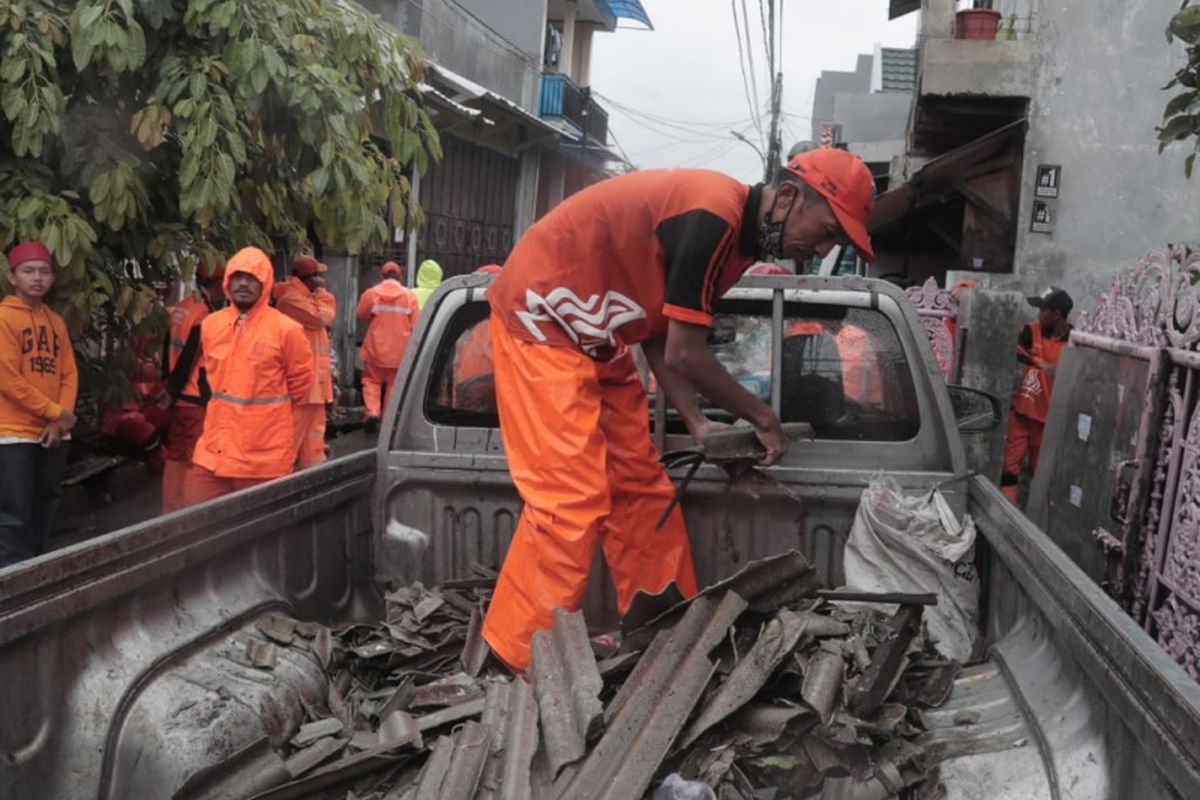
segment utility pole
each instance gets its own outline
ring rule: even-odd
[[[771,123],[769,136],[767,160],[767,170],[764,180],[768,183],[773,176],[773,172],[780,166],[781,150],[781,134],[780,127],[781,105],[782,73],[778,72],[774,77],[771,101]]]
[[[768,41],[769,45],[768,58],[773,80],[770,104],[771,119],[764,182],[770,182],[774,172],[780,165],[781,145],[780,117],[781,113],[782,70],[776,68],[776,55],[775,51],[776,27],[775,0],[769,0],[769,14],[768,18],[769,32]]]

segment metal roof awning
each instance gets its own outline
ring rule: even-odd
[[[633,20],[642,24],[649,30],[653,30],[653,26],[640,0],[599,0],[599,4],[608,8],[614,18]]]
[[[560,152],[572,157],[581,159],[586,157],[599,159],[608,162],[625,162],[624,158],[606,146],[593,141],[584,142],[578,138],[571,137],[564,133],[560,139],[558,148]]]
[[[893,20],[919,10],[921,6],[921,0],[889,0],[889,20]]]
[[[974,141],[932,159],[911,176],[909,181],[878,196],[867,228],[872,234],[890,228],[913,211],[925,205],[938,202],[941,197],[948,193],[962,194],[970,199],[971,189],[965,184],[974,177],[995,171],[1011,164],[1020,157],[1020,151],[1013,148],[1022,142],[1028,126],[1027,120],[1022,119],[1004,126]]]
[[[489,122],[497,122],[494,117],[501,116],[526,128],[536,135],[558,134],[558,129],[513,101],[435,62],[429,62],[430,71],[438,82],[444,86],[446,90],[442,96],[459,106],[474,102],[484,106],[481,111],[493,118]]]

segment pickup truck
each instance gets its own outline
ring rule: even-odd
[[[461,575],[471,562],[500,565],[521,506],[506,467],[488,375],[463,375],[459,351],[487,318],[486,274],[448,280],[426,307],[390,397],[377,451],[352,455],[265,485],[96,538],[0,572],[0,799],[169,798],[191,777],[265,735],[298,725],[301,698],[323,696],[325,676],[313,659],[286,652],[269,674],[229,659],[229,639],[273,611],[328,623],[381,618],[385,587],[420,580],[430,585]],[[968,474],[952,394],[942,379],[916,313],[903,293],[889,284],[861,278],[766,277],[744,279],[722,303],[711,342],[742,383],[764,394],[784,419],[812,422],[816,438],[796,444],[772,473],[789,491],[762,488],[757,500],[738,494],[717,467],[701,467],[683,501],[701,585],[727,577],[752,560],[794,549],[805,552],[828,586],[841,585],[843,546],[868,478],[882,472],[913,493],[940,487],[956,511],[976,518],[982,601],[980,661],[964,669],[945,707],[930,714],[930,743],[941,749],[940,779],[950,798],[1200,798],[1200,687],[985,478]],[[613,599],[599,560],[583,607],[590,623],[613,624]],[[691,443],[660,400],[652,404],[654,437],[665,452]],[[954,722],[965,712],[979,722],[968,730]],[[855,336],[858,356],[842,359]]]

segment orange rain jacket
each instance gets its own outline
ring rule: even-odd
[[[1018,360],[1024,367],[1022,378],[1012,398],[1012,410],[1035,421],[1044,423],[1047,417],[1054,380],[1045,370],[1046,366],[1057,367],[1063,350],[1069,345],[1069,337],[1059,340],[1047,338],[1042,333],[1040,324],[1034,321],[1023,328],[1018,340]]]
[[[296,276],[292,276],[287,281],[274,287],[273,291],[277,309],[302,325],[314,357],[315,375],[314,383],[303,403],[331,403],[333,399],[330,344],[327,328],[334,320],[336,313],[336,302],[334,296],[322,287],[313,292]]]
[[[416,295],[397,280],[388,277],[375,286],[367,289],[361,296],[357,308],[357,317],[369,325],[360,353],[362,360],[375,366],[392,370],[399,366],[415,325],[419,310]]]
[[[170,308],[164,376],[167,392],[179,400],[195,405],[203,405],[205,401],[200,381],[203,368],[203,358],[199,345],[200,322],[213,310],[207,301],[189,295],[178,304]]]
[[[215,473],[218,477],[270,479],[291,473],[296,454],[292,405],[305,402],[314,380],[313,359],[302,326],[268,304],[274,282],[272,265],[264,251],[250,247],[240,250],[228,263],[223,284],[227,297],[232,274],[247,271],[263,283],[263,292],[254,306],[243,316],[233,303],[207,316],[201,324],[201,347],[204,354],[207,380],[212,392],[207,411],[204,430],[194,452],[193,463]]]
[[[14,295],[4,298],[0,306],[0,436],[31,440],[38,440],[49,422],[59,418],[64,410],[74,410],[78,389],[78,379],[73,351],[64,320],[44,303],[35,311]]]

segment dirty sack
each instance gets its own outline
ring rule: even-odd
[[[975,524],[969,514],[958,521],[939,490],[912,496],[902,493],[893,478],[874,478],[863,493],[844,551],[845,588],[876,593],[937,593],[938,604],[926,610],[925,621],[929,635],[938,653],[961,664],[970,661],[978,630],[980,586],[974,564]]]

